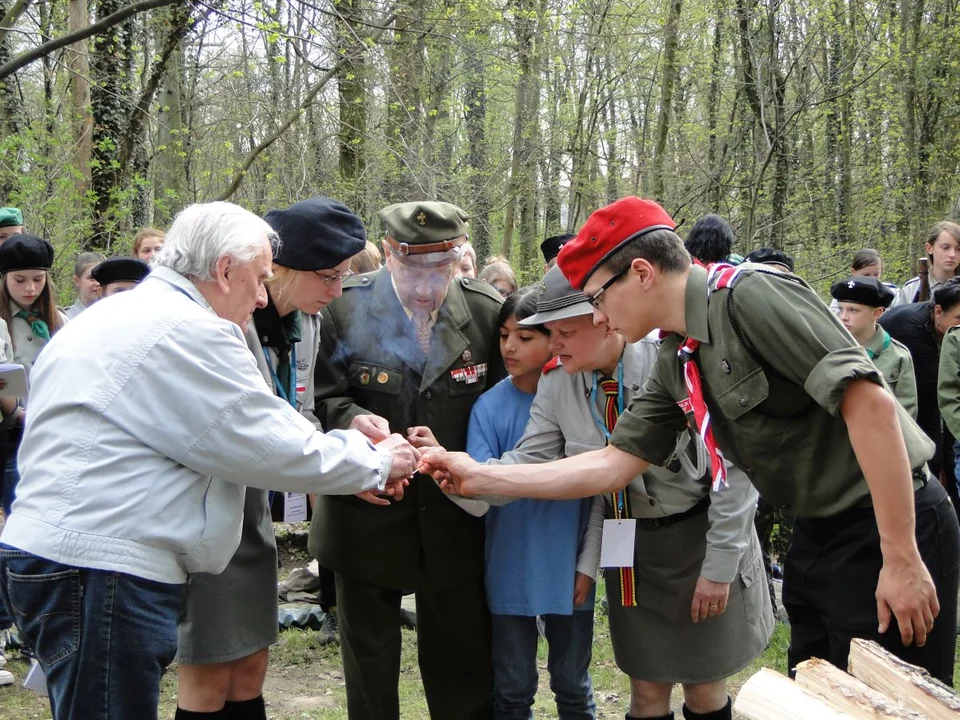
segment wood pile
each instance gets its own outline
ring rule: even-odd
[[[902,661],[872,641],[852,640],[849,658],[849,674],[822,660],[814,659],[798,664],[796,682],[775,671],[764,668],[750,678],[742,687],[734,704],[734,710],[749,720],[960,720],[960,695],[919,668]]]

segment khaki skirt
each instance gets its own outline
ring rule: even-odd
[[[246,488],[241,540],[238,548],[223,573],[216,575],[201,573],[191,576],[185,587],[178,629],[178,651],[176,660],[180,663],[199,665],[234,661],[276,643],[279,637],[277,584],[278,578],[277,550],[268,503],[268,491],[255,488]]]
[[[696,584],[705,554],[708,513],[702,512],[668,527],[654,528],[637,527],[635,549],[636,607],[621,607],[619,570],[605,570],[612,644],[618,667],[632,679],[663,683],[704,683],[722,680],[743,669],[764,650],[772,633],[774,623],[756,534],[751,525],[751,543],[742,556],[736,577],[730,585],[728,604],[724,614],[696,623],[691,621],[690,610]]]

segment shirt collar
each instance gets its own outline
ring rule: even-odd
[[[874,357],[880,354],[884,346],[886,334],[885,330],[877,323],[874,333],[864,346],[865,349],[873,353]]]
[[[688,277],[685,292],[685,301],[684,313],[686,336],[703,343],[709,342],[708,315],[708,291],[706,270],[696,265],[692,265]]]
[[[155,267],[143,282],[163,281],[179,290],[192,300],[210,312],[216,314],[214,310],[195,284],[185,276],[167,267]]]
[[[282,349],[289,348],[301,339],[301,333],[300,312],[296,310],[281,318],[269,293],[267,307],[255,309],[253,315],[254,324],[262,345]]]

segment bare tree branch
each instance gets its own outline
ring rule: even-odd
[[[310,89],[300,104],[283,122],[276,130],[257,145],[245,159],[240,168],[236,173],[227,189],[217,199],[223,201],[228,200],[237,190],[246,176],[247,172],[259,155],[279,139],[286,130],[295,122],[346,62],[349,58],[343,57],[330,67]],[[378,30],[371,34],[370,39],[375,43],[386,30],[390,29],[395,16],[396,5],[389,8],[385,15],[385,20],[378,24]]]
[[[31,50],[16,57],[0,67],[0,81],[33,62],[59,49],[102,32],[122,22],[135,14],[149,10],[174,4],[179,0],[141,0],[124,8],[81,30],[66,34],[58,38],[42,44]]]
[[[10,8],[0,21],[0,43],[2,43],[10,30],[20,17],[30,6],[32,0],[17,0]]]

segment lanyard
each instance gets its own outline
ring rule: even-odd
[[[290,362],[290,386],[286,390],[282,385],[271,361],[268,349],[264,346],[263,350],[267,365],[271,375],[277,395],[286,401],[295,409],[297,409],[296,386],[296,347],[294,344],[291,349]]]
[[[590,398],[590,404],[591,412],[595,421],[607,440],[611,439],[611,432],[606,428],[606,423],[602,421],[597,412],[596,407],[599,372],[594,369],[593,376],[593,380]],[[617,373],[618,377],[618,413],[622,415],[624,408],[623,362],[622,364],[622,357],[618,363]]]

